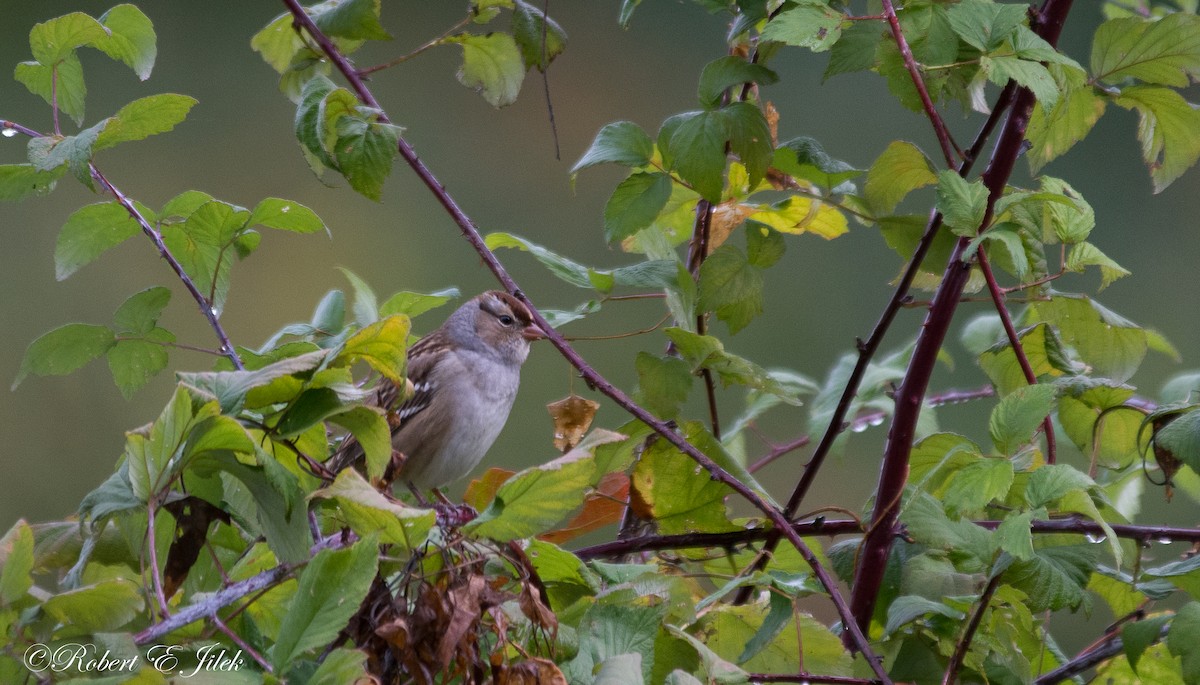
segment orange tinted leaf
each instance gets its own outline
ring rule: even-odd
[[[490,505],[501,485],[514,475],[515,471],[494,467],[485,472],[481,477],[470,482],[464,495],[464,503],[474,507],[477,511],[481,511]]]
[[[626,473],[617,472],[604,475],[592,493],[587,496],[580,511],[573,519],[560,529],[543,534],[538,539],[556,544],[560,544],[603,527],[620,521],[629,496],[629,479]]]

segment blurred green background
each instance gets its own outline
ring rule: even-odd
[[[335,266],[351,268],[384,297],[400,289],[429,291],[455,285],[468,296],[495,283],[428,192],[399,160],[378,204],[337,183],[327,188],[309,173],[292,134],[293,105],[276,90],[276,74],[249,49],[249,38],[283,9],[277,2],[140,2],[159,33],[159,57],[153,76],[143,84],[127,69],[92,50],[81,50],[88,87],[86,126],[142,95],[176,91],[199,99],[188,120],[174,132],[103,152],[97,163],[119,188],[152,208],[193,187],[246,207],[269,195],[293,199],[312,207],[332,229],[332,239],[270,232],[258,253],[236,267],[223,322],[236,344],[256,347],[283,324],[307,319],[324,291],[350,288]],[[371,88],[413,145],[484,232],[513,231],[586,263],[609,266],[632,261],[602,242],[602,208],[621,173],[616,169],[588,170],[572,189],[567,172],[601,126],[618,118],[634,121],[653,134],[665,116],[696,107],[695,86],[702,65],[723,53],[725,25],[688,1],[646,0],[627,31],[616,26],[618,1],[556,0],[549,10],[569,34],[568,49],[549,72],[562,159],[556,159],[540,77],[530,74],[517,104],[498,112],[453,79],[461,51],[444,46],[372,78]],[[1089,139],[1045,170],[1068,180],[1095,206],[1099,225],[1090,240],[1134,273],[1102,293],[1101,302],[1139,323],[1156,327],[1181,349],[1183,365],[1152,353],[1134,381],[1152,395],[1170,374],[1200,365],[1200,231],[1196,225],[1200,176],[1194,170],[1156,197],[1139,157],[1134,114],[1112,107]],[[168,397],[173,375],[164,373],[129,402],[122,398],[101,361],[68,377],[27,379],[15,392],[0,391],[0,530],[21,516],[34,521],[69,516],[82,497],[110,473],[122,449],[123,432],[152,420]],[[203,318],[145,239],[132,239],[61,284],[54,279],[53,250],[58,230],[74,209],[99,199],[67,177],[51,197],[0,205],[3,258],[0,268],[0,378],[14,378],[27,343],[48,330],[71,321],[106,323],[126,296],[155,284],[169,284],[176,295],[161,323],[187,344],[216,346]],[[766,366],[785,366],[817,378],[873,326],[901,263],[872,228],[852,227],[851,233],[830,243],[812,236],[788,237],[788,256],[770,272],[765,315],[726,345]],[[937,157],[927,120],[898,106],[874,74],[842,76],[820,83],[827,57],[790,48],[773,61],[782,81],[762,92],[781,111],[780,138],[813,135],[833,155],[863,168],[893,139],[912,140]],[[552,457],[551,425],[543,406],[573,390],[589,394],[551,348],[533,353],[512,420],[485,465],[522,466]],[[385,1],[384,23],[396,40],[360,52],[358,64],[369,65],[406,53],[452,26],[465,12],[465,1]],[[806,509],[834,503],[858,507],[873,487],[884,427],[852,438],[845,455],[827,466]],[[78,9],[97,16],[111,4],[77,0],[0,1],[0,72],[29,57],[27,34],[34,23]],[[578,343],[579,349],[617,384],[630,390],[637,383],[631,361],[637,350],[661,351],[664,339],[659,334],[618,341]],[[551,278],[527,255],[509,251],[500,254],[537,305],[567,308],[589,296]],[[660,304],[614,302],[592,320],[566,328],[570,334],[612,333],[647,327],[661,316]],[[49,107],[7,76],[0,78],[0,117],[49,130]],[[1078,3],[1062,40],[1068,53],[1085,64],[1101,3]],[[935,376],[934,389],[980,386],[984,379],[954,337],[948,348],[958,364]],[[940,411],[941,425],[985,439],[988,402]],[[801,452],[772,466],[763,480],[785,497],[805,457]],[[777,441],[802,431],[804,408],[780,410],[762,428]],[[1150,491],[1147,513],[1194,525],[1195,504],[1181,497],[1167,507]],[[912,337],[923,313],[910,309],[900,315],[885,346],[893,349]],[[982,117],[951,110],[946,116],[959,141],[969,141]],[[170,369],[205,369],[212,363],[205,355],[173,351]],[[0,138],[0,163],[23,162],[24,138]],[[1098,277],[1064,278],[1063,290],[1094,292]],[[603,407],[597,424],[616,428],[626,419],[614,406]],[[415,330],[424,333],[438,324],[449,308],[417,318]],[[739,390],[721,395],[726,417],[741,407]],[[973,303],[961,309],[960,323],[988,307]],[[1028,180],[1022,163],[1015,184]]]

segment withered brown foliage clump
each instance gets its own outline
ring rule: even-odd
[[[378,577],[346,632],[358,648],[368,653],[368,671],[383,685],[433,685],[458,681],[466,685],[565,685],[566,679],[551,659],[557,622],[541,583],[521,548],[514,543],[487,550],[457,537],[441,548],[428,550],[390,578]],[[548,659],[528,651],[545,645]],[[507,564],[497,565],[494,560],[503,559]]]

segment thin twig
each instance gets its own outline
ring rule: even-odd
[[[1007,337],[1028,385],[1036,385],[1038,381],[1004,302],[1005,296],[997,282],[985,252],[981,245],[976,254],[977,261],[983,274],[997,312]],[[1048,464],[1056,464],[1056,440],[1051,415],[1047,414],[1042,423],[1046,444],[1046,460]]]
[[[984,589],[979,600],[978,606],[969,620],[967,625],[959,639],[952,654],[943,677],[942,685],[953,685],[958,680],[958,672],[963,663],[974,636],[982,620],[983,615],[990,604],[991,599],[998,587],[1002,572],[994,572]]]
[[[542,22],[541,51],[541,60],[540,71],[541,71],[548,116],[555,148],[555,159],[561,161],[561,155],[558,135],[548,76],[548,72],[550,61],[548,55],[548,28],[549,18],[548,14],[549,0],[545,0],[543,9]]]
[[[161,235],[140,212],[132,202],[105,177],[94,163],[89,162],[89,171],[140,226],[143,232],[154,244],[160,255],[169,265],[199,306],[221,345],[222,355],[230,359],[237,370],[244,370],[244,366],[233,345],[219,321],[211,304],[200,291],[174,255],[165,244]],[[29,137],[38,138],[46,137],[37,131],[8,120],[0,120],[0,127],[15,130]]]
[[[565,339],[572,342],[577,341],[591,341],[621,339],[646,334],[658,329],[671,318],[669,313],[652,326],[630,332],[609,335],[597,336],[566,336]]]
[[[139,336],[124,336],[118,335],[113,339],[119,342],[122,341],[137,341],[146,342],[164,347],[193,351],[221,357],[225,356],[221,351],[186,344],[168,341],[161,341]]]
[[[274,673],[272,666],[262,655],[243,640],[222,621],[219,616],[214,614],[210,619],[217,628],[234,642],[241,650],[247,653],[268,673]]]
[[[361,77],[365,77],[373,73],[396,66],[442,44],[445,39],[466,27],[472,21],[473,15],[469,14],[446,31],[410,52],[387,62],[358,70],[357,74]]]
[[[925,405],[934,407],[965,402],[995,396],[995,389],[988,385],[975,390],[952,390],[929,397]],[[748,472],[753,473],[792,451],[805,447],[811,442],[811,436],[806,434],[784,443],[772,445],[768,453],[747,467]],[[887,411],[873,411],[860,414],[846,426],[852,432],[861,432],[871,426],[878,425],[886,419]]]
[[[708,254],[713,212],[713,206],[708,200],[702,199],[697,202],[695,209],[696,218],[694,223],[693,236],[687,260],[688,268],[694,280],[699,284],[700,270]],[[721,439],[720,423],[713,375],[711,370],[706,367],[701,370],[701,376],[704,383],[709,414],[711,431],[717,440]],[[706,335],[707,319],[706,313],[702,312],[696,315],[696,332],[701,335]]]
[[[162,618],[170,617],[170,613],[164,591],[157,555],[157,549],[155,532],[157,503],[152,499],[147,505],[147,541],[151,575],[154,594],[159,607],[160,614]]]
[[[580,374],[587,384],[607,396],[706,470],[715,480],[724,484],[764,514],[784,535],[809,565],[829,596],[844,624],[848,641],[863,653],[874,673],[886,684],[892,683],[863,632],[856,624],[837,583],[813,552],[791,528],[788,519],[760,495],[720,466],[680,435],[666,422],[660,420],[603,377],[552,328],[485,243],[476,225],[459,206],[432,172],[421,160],[407,140],[401,136],[397,141],[398,152],[448,213],[485,264],[505,288],[528,305],[532,320],[547,333],[547,339]],[[378,102],[346,58],[315,24],[296,0],[281,0],[294,17],[295,25],[304,29],[320,46],[364,104],[382,110]],[[379,114],[381,120],[390,123],[385,114]]]
[[[883,14],[889,24],[893,37],[923,105],[924,110],[933,127],[948,168],[957,168],[958,160],[965,157],[953,139],[930,97],[911,50],[903,33],[892,0],[882,0]]]

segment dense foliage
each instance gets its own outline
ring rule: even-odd
[[[233,343],[220,323],[234,265],[259,248],[262,228],[308,234],[328,230],[317,214],[295,201],[265,197],[250,210],[190,189],[156,209],[125,196],[97,165],[100,151],[174,129],[196,101],[173,93],[141,98],[72,135],[62,132],[60,113],[83,127],[85,86],[77,51],[94,48],[148,79],[156,58],[153,22],[135,5],[119,5],[97,18],[76,12],[35,25],[15,78],[52,107],[53,132],[2,120],[4,137],[28,137],[28,162],[0,166],[0,200],[46,195],[68,174],[104,198],[70,216],[54,250],[60,280],[139,234],[153,242],[218,338],[213,369],[177,372],[178,385],[155,421],[128,432],[119,468],[80,503],[78,520],[14,525],[0,540],[0,681],[159,682],[194,671],[223,682],[571,683],[924,682],[1051,683],[1085,674],[1113,683],[1200,683],[1200,530],[1133,524],[1148,483],[1200,500],[1200,373],[1181,374],[1154,397],[1129,383],[1148,352],[1178,356],[1165,337],[1106,308],[1093,295],[1058,289],[1071,273],[1098,271],[1101,289],[1129,273],[1088,240],[1097,217],[1069,181],[1042,175],[1027,189],[1009,183],[1022,152],[1034,173],[1082,141],[1110,105],[1137,111],[1139,139],[1155,189],[1165,189],[1200,158],[1200,113],[1180,93],[1200,72],[1200,24],[1195,0],[1107,2],[1086,65],[1055,48],[1072,2],[1048,0],[1039,8],[985,0],[848,3],[834,0],[696,0],[728,27],[728,54],[704,66],[692,108],[667,118],[653,135],[627,120],[604,126],[571,174],[604,164],[628,168],[603,211],[603,240],[628,254],[628,266],[601,270],[510,233],[480,234],[368,89],[363,77],[408,60],[360,69],[349,58],[368,41],[388,41],[379,0],[329,0],[307,8],[286,0],[286,11],[250,39],[297,108],[292,125],[307,165],[376,200],[398,156],[430,188],[505,288],[525,298],[495,253],[526,252],[582,294],[575,310],[533,312],[547,331],[596,313],[619,291],[660,298],[670,322],[633,360],[640,386],[627,394],[603,378],[555,331],[549,338],[589,385],[630,413],[628,424],[589,431],[596,403],[574,395],[553,406],[562,457],[516,474],[492,470],[467,490],[473,520],[435,513],[392,491],[389,416],[367,401],[378,382],[404,383],[411,319],[452,301],[457,291],[379,296],[352,272],[353,299],[332,290],[307,322],[287,324],[257,348]],[[795,240],[834,239],[851,230],[878,232],[903,265],[876,329],[818,382],[727,351],[726,342],[762,314],[766,273]],[[827,76],[873,70],[902,104],[929,118],[940,146],[934,155],[896,140],[866,169],[853,168],[809,137],[783,138],[788,124],[758,90],[779,80],[770,59],[789,50],[828,54]],[[565,29],[525,0],[471,0],[462,22],[419,50],[456,45],[463,55],[457,79],[499,108],[517,99],[527,74],[546,70],[568,44]],[[69,323],[31,342],[18,377],[68,374],[103,356],[126,397],[168,368],[176,336],[158,324],[171,290],[159,286],[131,295],[106,324]],[[816,475],[849,429],[891,422],[876,492],[867,504],[845,503],[840,517],[797,517]],[[745,435],[764,413],[802,404],[811,434],[771,450],[770,459],[811,442],[817,446],[786,502],[776,502],[746,461]],[[959,329],[989,386],[984,391],[929,393],[929,380],[963,296],[981,292],[996,308]],[[1049,617],[1104,603],[1118,619],[1077,656],[1060,650]],[[983,445],[933,421],[942,402],[993,402]],[[919,289],[933,292],[923,326],[881,345],[895,314]],[[950,135],[939,113],[953,103],[978,114],[979,136],[965,147]],[[365,466],[333,474],[322,464],[348,435],[364,445]],[[717,394],[745,394],[741,416],[718,417]],[[1144,550],[1162,542],[1185,553],[1174,561],[1143,563]],[[571,541],[597,531],[613,541],[582,548]],[[635,21],[639,0],[623,0],[618,21]],[[733,499],[753,506],[754,517],[732,517]],[[704,396],[705,416],[688,416],[691,396]]]

